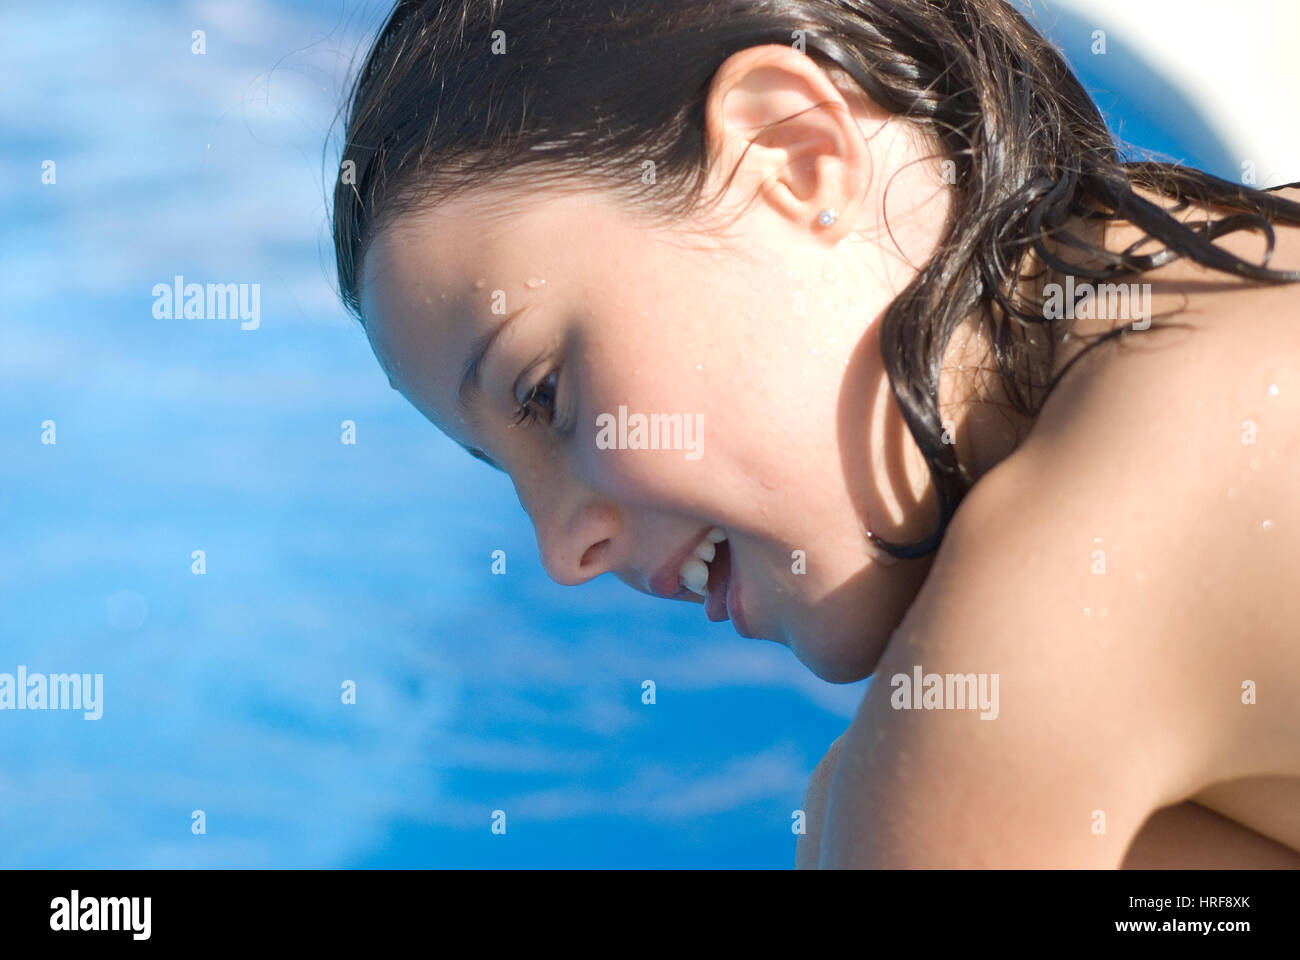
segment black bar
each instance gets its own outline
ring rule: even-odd
[[[0,924],[6,948],[72,941],[80,948],[144,943],[241,947],[282,944],[296,948],[401,943],[414,934],[433,952],[465,937],[485,950],[517,936],[524,946],[592,944],[607,952],[642,941],[675,950],[697,931],[732,942],[786,935],[805,949],[859,936],[864,950],[886,939],[931,948],[938,942],[970,946],[1137,942],[1185,947],[1193,940],[1229,948],[1257,937],[1295,936],[1295,911],[1300,902],[1300,873],[1281,871],[832,871],[828,872],[692,871],[8,871],[0,874]],[[149,898],[148,939],[143,938],[143,899],[130,914],[120,900],[107,903],[106,925],[117,915],[119,930],[52,930],[51,921],[69,926],[73,890],[78,891],[79,922],[100,916],[102,898]],[[1152,929],[1119,929],[1119,924],[1149,923]],[[1209,933],[1185,925],[1211,923]]]

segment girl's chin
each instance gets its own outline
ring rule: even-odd
[[[884,645],[863,634],[860,623],[855,626],[845,625],[843,629],[820,625],[808,624],[805,620],[805,628],[792,635],[788,633],[783,640],[800,662],[822,680],[833,683],[852,683],[865,679],[875,671],[884,652]]]
[[[878,664],[879,657],[863,657],[860,651],[838,655],[809,655],[807,647],[798,642],[789,645],[799,660],[819,678],[827,682],[841,684],[857,682],[870,676]]]

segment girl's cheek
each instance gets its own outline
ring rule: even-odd
[[[569,441],[576,471],[592,489],[625,501],[667,509],[698,501],[707,491],[710,418],[700,407],[706,400],[700,383],[681,383],[678,371],[649,371],[647,357],[640,363],[615,358],[607,352],[584,355],[582,371],[574,370],[574,428]],[[629,379],[628,370],[640,371],[643,376]]]
[[[584,448],[575,452],[579,473],[592,489],[622,502],[663,509],[679,506],[688,499],[692,483],[686,469],[697,465],[684,462],[682,451],[641,449],[619,444],[618,423],[616,415],[603,431],[592,431]]]

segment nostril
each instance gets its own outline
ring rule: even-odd
[[[602,564],[607,556],[610,546],[610,539],[603,539],[590,547],[585,551],[580,561],[580,572],[586,574],[589,567]]]

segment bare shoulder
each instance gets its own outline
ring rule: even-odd
[[[1117,581],[1105,585],[1086,579],[1094,544],[1087,505],[1076,495],[1064,521],[1039,500],[1065,501],[1061,490],[1022,488],[1016,497],[990,474],[964,504],[917,599],[893,637],[843,742],[830,784],[819,858],[821,867],[1114,867],[1120,865],[1134,836],[1151,813],[1190,794],[1212,726],[1189,708],[1184,667],[1162,663],[1158,644],[1129,642],[1130,635],[1151,634],[1161,614]],[[1099,510],[1106,500],[1095,488],[1087,493]]]
[[[1111,614],[1116,607],[1103,599],[1113,591],[1125,611],[1146,608],[1152,618],[1127,625],[1131,644],[1153,643],[1167,660],[1187,667],[1190,688],[1215,696],[1221,685],[1266,676],[1275,677],[1268,719],[1300,736],[1300,711],[1275,712],[1282,699],[1300,703],[1300,648],[1292,627],[1300,616],[1300,596],[1290,585],[1300,581],[1300,366],[1300,284],[1199,289],[1204,277],[1190,271],[1156,286],[1156,300],[1177,327],[1126,334],[1119,342],[1100,346],[1064,378],[1002,479],[1002,498],[1041,484],[1058,499],[1041,523],[1075,547],[1089,539],[1089,595]],[[1300,267],[1300,230],[1292,229],[1278,250],[1289,255],[1286,267]],[[1249,751],[1235,754],[1244,763],[1253,757]]]
[[[1179,803],[1217,780],[1285,772],[1285,753],[1300,733],[1300,657],[1289,631],[1300,612],[1293,585],[1300,573],[1297,426],[1300,422],[1300,321],[1282,322],[1297,293],[1290,289],[1195,297],[1186,318],[1195,329],[1140,333],[1129,343],[1101,347],[1064,380],[1023,448],[984,477],[960,508],[923,589],[890,643],[842,746],[829,789],[820,866],[1118,866],[1152,812]],[[1243,710],[1243,684],[1269,685],[1268,710]]]

